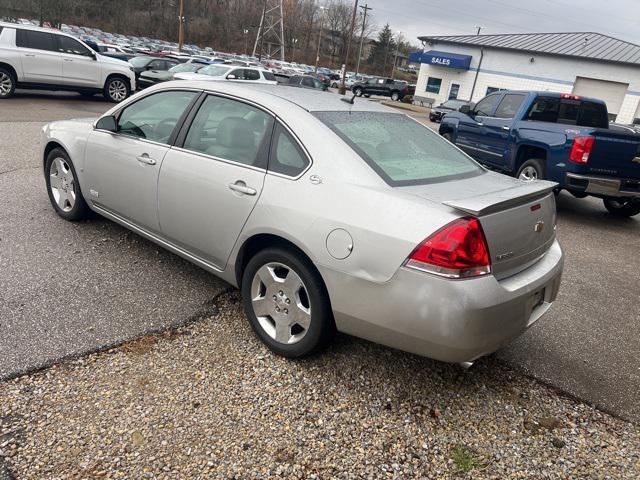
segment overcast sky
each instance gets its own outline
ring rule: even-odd
[[[640,0],[374,0],[360,0],[359,5],[367,4],[373,8],[374,21],[379,29],[388,21],[395,32],[401,31],[404,37],[418,46],[417,36],[438,35],[455,35],[476,34],[475,26],[482,26],[482,34],[584,31],[603,33],[627,41],[640,44]]]

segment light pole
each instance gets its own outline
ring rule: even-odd
[[[320,51],[321,43],[323,28],[324,16],[324,12],[326,9],[326,7],[320,6],[321,14],[320,30],[319,32],[317,45],[317,49],[315,65],[314,73],[317,74],[319,61],[320,57]]]
[[[297,38],[293,38],[292,41],[292,55],[291,60],[292,64],[294,62],[296,46],[298,39]]]
[[[343,67],[341,83],[339,90],[339,94],[344,95],[346,91],[345,83],[346,79],[346,74],[349,56],[349,53],[354,31],[355,25],[355,21],[358,8],[358,0],[355,0],[350,29],[349,32],[349,36],[346,47],[344,67]]]
[[[400,43],[402,40],[402,32],[398,32],[398,39],[396,43],[396,48],[395,53],[393,59],[393,65],[391,75],[392,80],[395,73],[396,64],[399,48]]]
[[[180,0],[179,11],[179,43],[178,48],[179,52],[181,52],[183,48],[184,40],[184,20],[185,22],[184,13],[184,0]]]
[[[248,53],[248,50],[247,52],[248,46],[247,42],[248,40],[248,35],[249,31],[247,28],[243,28],[244,40],[244,51],[245,57]]]
[[[372,10],[373,9],[366,4],[359,7],[364,10],[362,27],[361,31],[359,48],[358,57],[355,71],[355,75],[358,75],[362,52],[364,35],[368,10]]]
[[[477,29],[476,34],[476,35],[480,35],[481,30],[483,27],[481,26],[477,26],[477,25],[473,27]]]

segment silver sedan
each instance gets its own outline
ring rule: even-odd
[[[272,351],[291,358],[306,355],[328,341],[335,330],[447,362],[469,362],[494,351],[523,332],[547,311],[558,293],[564,256],[556,239],[553,182],[525,182],[485,170],[464,153],[410,117],[376,103],[283,86],[251,86],[228,83],[182,81],[165,83],[140,92],[97,119],[54,122],[44,127],[42,161],[48,194],[55,211],[68,221],[80,220],[93,210],[241,288],[246,316],[257,335]]]

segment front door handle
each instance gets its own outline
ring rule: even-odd
[[[510,129],[510,127],[508,126],[503,126],[502,129],[506,131],[509,131]]]
[[[64,61],[67,62],[73,62],[73,59],[65,58]]]
[[[477,122],[476,125],[479,126],[483,126],[484,125],[483,122]]]
[[[33,54],[30,54],[26,53],[25,56],[28,57],[34,57],[37,55]]]
[[[229,184],[228,187],[233,191],[247,195],[253,196],[257,194],[257,192],[254,188],[248,187],[244,181],[239,180],[234,183]]]
[[[136,157],[137,161],[144,164],[150,165],[154,165],[156,164],[156,160],[150,157],[149,156],[149,155],[145,153],[140,156]]]

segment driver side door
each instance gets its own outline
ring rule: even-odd
[[[111,132],[97,129],[92,132],[87,142],[85,166],[88,189],[86,193],[94,206],[128,221],[150,232],[160,232],[157,211],[157,186],[159,173],[162,162],[174,139],[174,132],[180,124],[183,115],[190,107],[198,95],[196,91],[171,90],[148,95],[126,106],[117,114],[117,132]]]

